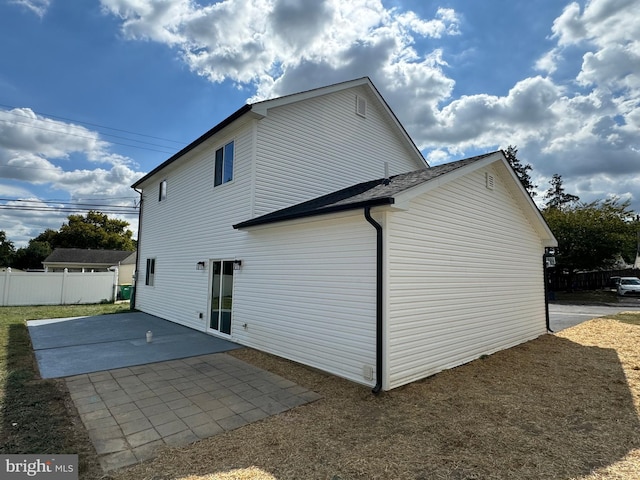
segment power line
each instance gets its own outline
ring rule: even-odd
[[[128,207],[130,210],[120,209],[110,209],[106,208],[102,209],[84,208],[62,207],[44,206],[40,207],[34,206],[20,206],[0,205],[0,211],[4,210],[7,211],[19,211],[42,212],[71,213],[83,213],[98,210],[100,213],[107,214],[137,215],[138,212],[136,207]]]
[[[97,140],[93,137],[56,130],[45,128],[30,124],[13,121],[8,120],[0,119],[1,122],[7,123],[13,125],[22,125],[31,128],[47,131],[53,132],[60,135],[66,135],[81,138],[92,140]],[[160,153],[167,154],[175,153],[175,150],[170,150],[170,148],[162,145],[148,144],[153,145],[158,147],[168,149],[166,150],[159,150],[151,148],[135,145],[128,144],[117,142],[110,141],[111,144],[124,146],[152,151]],[[137,141],[138,140],[132,139],[127,140]],[[148,143],[146,142],[140,142],[143,143]]]
[[[87,203],[63,201],[43,200],[30,200],[11,198],[0,198],[0,201],[19,203],[12,205],[6,203],[0,205],[0,211],[27,212],[68,213],[87,213],[91,211],[98,211],[104,214],[135,215],[138,213],[139,205],[134,202],[134,205],[125,205],[101,203]]]
[[[129,205],[117,205],[102,203],[86,203],[74,202],[51,200],[28,200],[22,199],[0,198],[0,201],[11,202],[35,203],[38,204],[48,204],[68,206],[98,207],[121,208],[133,208]],[[131,200],[135,200],[135,198],[131,197]]]

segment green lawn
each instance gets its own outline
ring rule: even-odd
[[[621,322],[630,324],[635,325],[640,325],[640,313],[636,312],[623,312],[616,315],[609,316],[607,317]]]
[[[88,458],[94,457],[88,438],[78,434],[82,429],[75,428],[67,412],[67,407],[70,402],[64,383],[59,380],[41,380],[39,376],[26,324],[26,320],[108,314],[129,311],[129,304],[102,304],[94,305],[0,307],[0,454],[22,454],[67,453],[80,454],[80,473],[96,467],[85,463]]]

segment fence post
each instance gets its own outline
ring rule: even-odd
[[[5,272],[5,277],[3,289],[2,303],[0,304],[3,306],[7,306],[8,304],[8,298],[10,289],[11,273],[11,269],[12,268],[8,267]]]
[[[113,295],[112,299],[113,303],[115,303],[118,297],[117,298],[118,290],[118,286],[119,270],[117,266],[114,270],[113,289]]]
[[[66,288],[68,273],[68,268],[64,268],[63,272],[61,290],[61,305],[66,305]]]

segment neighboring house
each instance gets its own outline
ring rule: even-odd
[[[70,272],[93,272],[106,271],[114,267],[118,267],[118,285],[131,285],[136,263],[136,252],[113,250],[87,249],[69,248],[57,248],[47,257],[42,261],[45,271],[52,272],[60,272],[66,269]]]
[[[543,253],[557,243],[540,213],[500,151],[431,168],[368,78],[364,78],[245,106],[132,185],[141,195],[141,220],[139,228],[139,259],[135,305],[142,311],[374,387],[374,391],[391,389],[546,333]]]

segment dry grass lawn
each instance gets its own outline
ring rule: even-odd
[[[164,450],[157,459],[110,475],[114,480],[169,479],[192,480],[265,480],[314,479],[325,480],[378,479],[585,479],[640,479],[640,326],[599,318],[556,334],[550,335],[375,397],[365,387],[268,355],[248,349],[233,352],[235,356],[286,377],[323,395],[322,400],[186,447]]]

